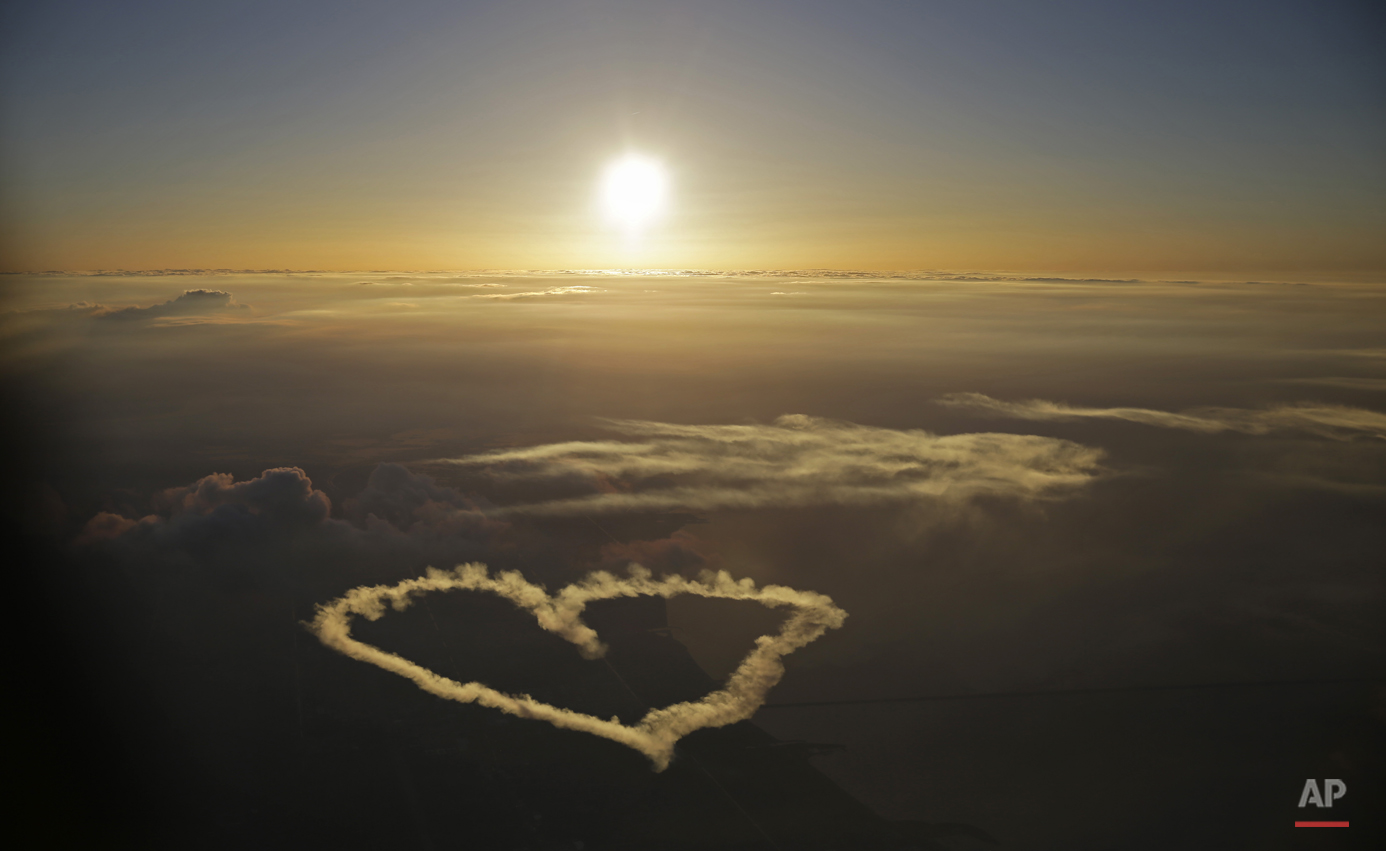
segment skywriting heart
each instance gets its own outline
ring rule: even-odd
[[[529,583],[517,572],[503,572],[491,577],[485,565],[472,563],[447,571],[430,568],[424,576],[391,586],[362,586],[329,603],[320,605],[309,628],[326,647],[408,678],[431,694],[465,703],[477,703],[520,717],[546,721],[558,727],[587,732],[624,744],[648,756],[657,772],[668,767],[677,741],[695,730],[731,724],[751,717],[784,674],[783,656],[819,638],[827,629],[840,627],[847,615],[825,595],[771,584],[758,589],[751,579],[734,580],[725,572],[704,575],[698,582],[675,575],[656,580],[646,569],[633,564],[626,579],[599,570],[549,596],[543,587]],[[755,601],[772,608],[790,607],[795,610],[776,635],[762,636],[721,688],[698,700],[650,710],[634,727],[541,702],[526,695],[507,695],[478,682],[458,683],[386,650],[355,640],[350,633],[351,620],[358,615],[374,622],[385,614],[387,602],[396,612],[407,609],[415,598],[434,591],[469,590],[491,592],[532,613],[541,627],[576,645],[583,658],[599,659],[608,649],[580,616],[588,603],[599,600],[648,595],[669,598],[684,594],[713,598]]]

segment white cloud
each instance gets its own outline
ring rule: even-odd
[[[432,463],[484,468],[495,480],[585,480],[595,492],[583,496],[507,507],[499,513],[570,514],[632,510],[709,510],[739,508],[878,504],[934,498],[958,499],[983,493],[1035,498],[1083,485],[1095,476],[1103,451],[1059,438],[987,433],[942,436],[919,430],[897,430],[788,414],[767,425],[683,425],[627,420],[606,420],[606,427],[636,440],[567,442],[439,460]]]

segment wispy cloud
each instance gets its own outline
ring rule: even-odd
[[[529,291],[514,293],[489,293],[470,296],[472,298],[503,300],[548,296],[597,293],[606,291],[600,288],[584,285],[571,285],[550,288],[542,291]]]
[[[669,766],[677,741],[695,730],[728,725],[751,717],[785,673],[782,657],[840,626],[847,615],[825,595],[771,584],[758,589],[750,579],[735,581],[727,573],[706,574],[697,582],[675,575],[655,581],[645,569],[633,565],[626,580],[598,571],[550,596],[542,587],[529,583],[518,572],[502,572],[492,578],[484,565],[472,563],[448,572],[430,568],[424,576],[391,586],[362,586],[321,607],[308,628],[329,648],[407,678],[426,691],[446,699],[487,706],[518,717],[542,720],[559,727],[585,732],[615,741],[647,755],[658,772]],[[668,598],[685,594],[713,598],[754,601],[773,608],[788,607],[794,610],[777,635],[761,637],[721,689],[698,700],[650,710],[638,724],[631,726],[544,703],[526,695],[507,695],[478,682],[459,683],[395,654],[354,639],[349,630],[356,615],[374,621],[386,614],[386,605],[401,612],[423,594],[452,590],[483,591],[501,596],[534,615],[540,626],[575,645],[584,659],[602,658],[607,648],[580,616],[588,603],[599,600],[646,595]]]
[[[1205,407],[1176,412],[1127,407],[1105,408],[1076,407],[1063,403],[1037,399],[1018,402],[1006,402],[978,393],[956,393],[938,399],[939,404],[989,413],[997,416],[1030,420],[1070,420],[1090,418],[1124,420],[1148,425],[1207,433],[1230,431],[1259,435],[1277,431],[1299,431],[1339,440],[1349,440],[1362,435],[1386,440],[1386,414],[1355,407],[1313,403],[1283,404],[1261,409]]]
[[[740,508],[877,504],[933,498],[962,498],[983,492],[1033,498],[1083,485],[1095,476],[1103,451],[1062,439],[1010,434],[972,434],[941,436],[920,430],[895,430],[799,415],[784,415],[768,425],[683,425],[631,420],[605,420],[606,427],[635,440],[566,442],[439,460],[432,463],[481,468],[495,480],[582,481],[594,492],[581,496],[507,507],[501,513],[559,514],[674,509],[708,510]]]
[[[419,280],[395,276],[377,280],[358,281],[357,286],[405,287],[412,287],[416,286],[425,287],[467,288],[497,288],[507,286],[503,284],[494,282],[475,282],[463,283],[446,280],[425,279]]]
[[[1382,392],[1386,392],[1386,378],[1358,377],[1327,376],[1321,377],[1280,379],[1280,383],[1290,383],[1339,388],[1343,389]]]

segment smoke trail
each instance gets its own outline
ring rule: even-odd
[[[443,698],[495,708],[512,715],[546,721],[558,727],[585,732],[611,739],[646,754],[658,772],[669,765],[677,741],[694,730],[731,724],[751,717],[784,674],[782,657],[820,637],[826,630],[839,627],[847,615],[825,595],[774,585],[757,588],[751,579],[733,580],[726,572],[704,573],[699,582],[672,575],[656,581],[646,569],[633,564],[626,580],[600,570],[550,596],[542,587],[527,582],[518,572],[503,572],[491,577],[483,564],[463,564],[451,572],[430,568],[424,576],[391,586],[362,586],[329,603],[319,605],[315,619],[307,626],[325,646],[412,680],[422,689]],[[396,611],[406,610],[416,597],[433,591],[468,590],[491,592],[532,613],[541,627],[574,644],[585,659],[599,659],[608,649],[580,618],[587,604],[597,600],[648,595],[670,598],[681,594],[754,601],[773,608],[789,606],[795,610],[775,636],[762,636],[723,687],[699,700],[652,710],[634,727],[543,703],[525,695],[507,695],[477,682],[459,683],[394,654],[351,638],[350,621],[358,615],[374,622],[385,614],[387,604]]]

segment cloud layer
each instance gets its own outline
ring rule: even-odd
[[[576,481],[596,491],[582,496],[507,507],[500,512],[556,515],[637,510],[700,510],[827,505],[866,505],[934,498],[960,498],[985,493],[1033,498],[1086,484],[1094,477],[1103,451],[1065,440],[1036,436],[1000,434],[937,435],[921,430],[895,430],[799,415],[785,415],[766,425],[684,425],[632,420],[606,420],[606,427],[636,440],[567,442],[439,460],[433,463],[479,468],[500,481]]]
[[[847,614],[821,594],[771,584],[758,589],[750,579],[735,581],[725,572],[705,574],[699,582],[674,575],[655,581],[647,570],[633,565],[626,580],[598,571],[552,595],[512,571],[490,576],[484,564],[465,564],[450,572],[429,568],[425,576],[388,586],[362,586],[319,608],[309,628],[327,647],[412,680],[426,692],[463,703],[477,703],[520,717],[547,721],[557,727],[586,732],[624,744],[648,756],[658,772],[669,766],[677,740],[696,730],[727,725],[750,718],[785,672],[781,658],[842,624]],[[491,592],[534,614],[540,626],[574,644],[585,659],[599,659],[606,651],[597,634],[580,619],[589,601],[649,595],[668,598],[684,594],[713,598],[756,601],[773,608],[788,607],[795,609],[778,634],[757,639],[756,646],[729,677],[724,688],[699,700],[653,709],[634,727],[544,703],[525,695],[508,695],[477,682],[459,683],[401,657],[350,637],[350,625],[356,615],[374,621],[385,615],[387,604],[396,611],[406,610],[417,597],[434,591],[465,590]]]
[[[126,307],[99,314],[101,318],[117,320],[128,320],[147,319],[174,316],[194,315],[233,309],[245,309],[246,305],[235,302],[231,293],[219,290],[199,289],[192,289],[175,298],[165,302],[147,307]]]
[[[939,404],[985,412],[1004,417],[1032,420],[1117,419],[1161,427],[1208,433],[1231,431],[1258,435],[1278,431],[1299,431],[1339,440],[1348,440],[1362,436],[1386,439],[1386,414],[1353,407],[1314,403],[1282,404],[1260,409],[1249,409],[1222,407],[1203,407],[1176,413],[1142,408],[1090,408],[1037,399],[1020,402],[1006,402],[978,393],[956,393],[938,399]]]

